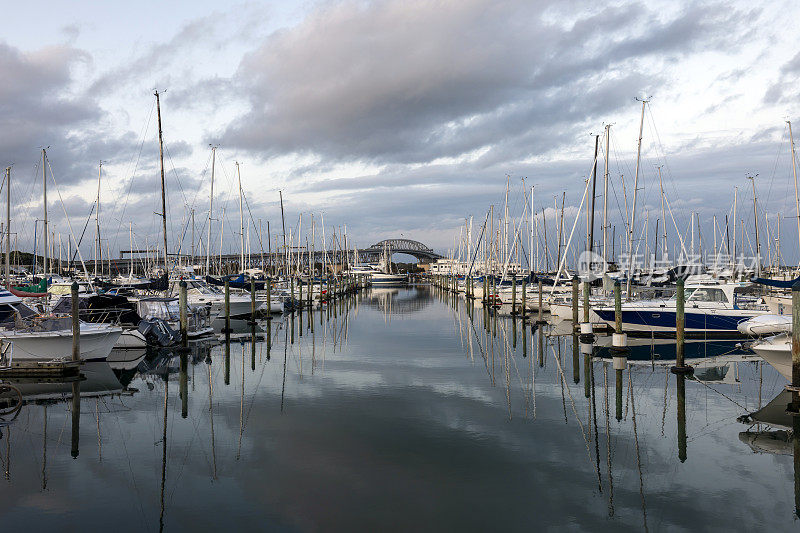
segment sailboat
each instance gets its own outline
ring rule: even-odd
[[[23,303],[22,299],[7,290],[0,290],[0,344],[10,344],[11,356],[17,360],[39,360],[46,361],[65,358],[71,354],[73,337],[71,326],[71,316],[41,315]],[[91,324],[80,322],[80,358],[87,361],[105,360],[122,333],[122,329],[106,324]],[[10,180],[11,176],[10,168],[6,168],[7,201],[6,208],[6,233],[5,272],[6,286],[10,287]],[[46,157],[43,150],[43,162]]]

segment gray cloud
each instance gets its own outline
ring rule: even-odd
[[[234,81],[250,100],[251,112],[230,124],[223,136],[226,142],[266,156],[287,152],[316,153],[331,157],[410,163],[462,155],[478,149],[515,146],[516,157],[549,151],[561,145],[574,127],[607,115],[660,81],[656,68],[643,66],[643,59],[658,54],[661,62],[690,52],[697,46],[718,46],[722,26],[728,29],[739,20],[736,11],[691,6],[663,23],[642,4],[605,8],[597,12],[581,13],[589,4],[571,6],[567,30],[547,20],[542,14],[558,4],[513,1],[493,2],[477,0],[444,4],[380,2],[364,5],[345,2],[320,9],[294,28],[277,32],[244,58]],[[626,28],[642,28],[630,33]]]

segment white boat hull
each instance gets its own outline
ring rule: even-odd
[[[14,360],[38,360],[47,361],[57,359],[67,359],[71,357],[72,349],[72,333],[69,329],[44,332],[20,332],[14,331],[0,332],[0,338],[5,342],[11,342]],[[104,325],[93,325],[82,324],[80,335],[80,358],[85,361],[104,361],[121,335],[122,329],[118,327],[111,327]]]
[[[750,348],[765,361],[772,366],[785,378],[791,382],[792,375],[791,335],[783,334],[772,337],[769,337],[753,344]]]

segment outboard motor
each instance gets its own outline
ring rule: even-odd
[[[169,326],[167,322],[162,319],[153,317],[153,318],[144,319],[139,323],[138,330],[145,338],[150,345],[160,346],[164,347],[173,345],[180,340],[180,333],[175,331]]]

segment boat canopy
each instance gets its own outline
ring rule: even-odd
[[[768,286],[779,288],[791,289],[794,284],[800,281],[800,277],[796,278],[792,280],[775,280],[771,279],[755,277],[751,279],[751,282],[756,283],[763,285]]]

